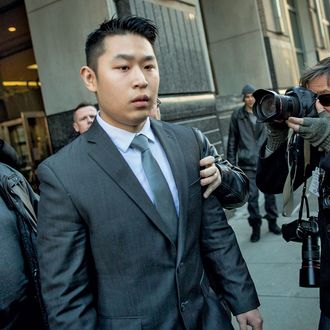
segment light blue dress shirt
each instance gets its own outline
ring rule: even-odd
[[[150,126],[150,120],[148,117],[142,129],[137,133],[132,133],[114,126],[104,121],[98,114],[96,119],[100,125],[111,139],[128,164],[152,202],[154,202],[154,197],[146,176],[143,169],[141,158],[141,152],[129,147],[135,135],[142,134],[148,138],[150,149],[154,157],[159,165],[168,184],[172,195],[177,214],[179,215],[179,201],[177,189],[170,165],[168,161],[165,153],[160,143],[154,134]]]

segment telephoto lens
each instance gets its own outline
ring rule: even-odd
[[[319,234],[318,217],[312,216],[305,220],[299,219],[287,224],[282,224],[282,235],[285,240],[289,242],[290,241],[302,243],[302,263],[300,271],[299,285],[302,287],[319,287],[320,277],[320,249],[318,239],[319,241]]]
[[[318,115],[314,105],[317,97],[317,95],[308,89],[298,86],[296,86],[286,91],[285,95],[280,95],[275,92],[270,90],[260,89],[256,90],[253,94],[256,101],[253,106],[253,112],[260,122],[264,122],[283,121],[287,119],[291,116],[301,118],[305,116],[314,117]],[[321,101],[326,102],[325,96]]]
[[[300,271],[300,276],[299,285],[302,287],[319,287],[320,277],[320,248],[318,242],[318,236],[314,235],[309,235],[303,240],[302,247],[302,265]]]
[[[259,89],[253,93],[254,98],[255,96],[256,101],[253,106],[253,111],[257,118],[262,122],[271,122],[275,120],[286,120],[288,117],[299,113],[299,99],[284,95],[280,95],[274,92],[269,90]]]

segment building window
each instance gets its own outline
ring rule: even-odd
[[[295,0],[287,0],[288,9],[289,13],[291,27],[293,40],[294,44],[297,61],[300,72],[304,70],[305,65],[304,64],[304,57],[303,44],[301,36],[299,21],[298,12],[296,8]]]
[[[285,32],[283,20],[281,7],[280,0],[272,0],[272,4],[273,14],[275,26],[276,32],[280,33],[284,33]]]
[[[324,28],[324,39],[325,45],[329,50],[330,46],[330,40],[329,42],[330,36],[330,1],[328,0],[323,0],[323,15],[322,21]]]
[[[310,0],[310,10],[315,38],[316,43],[316,47],[322,49],[329,48],[329,23],[330,19],[329,0]]]

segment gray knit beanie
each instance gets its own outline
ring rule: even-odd
[[[244,96],[247,94],[252,94],[256,89],[253,85],[247,84],[243,87],[241,94],[242,92],[243,97]]]

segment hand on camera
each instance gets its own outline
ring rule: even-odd
[[[287,122],[288,126],[296,132],[304,139],[311,143],[315,147],[319,147],[320,150],[324,150],[328,152],[330,149],[330,117],[326,111],[321,111],[323,112],[319,112],[319,118],[315,118],[305,117],[303,118],[289,117]]]
[[[288,126],[283,122],[270,122],[265,124],[267,135],[267,148],[271,151],[275,151],[281,144],[285,142],[288,136]]]

